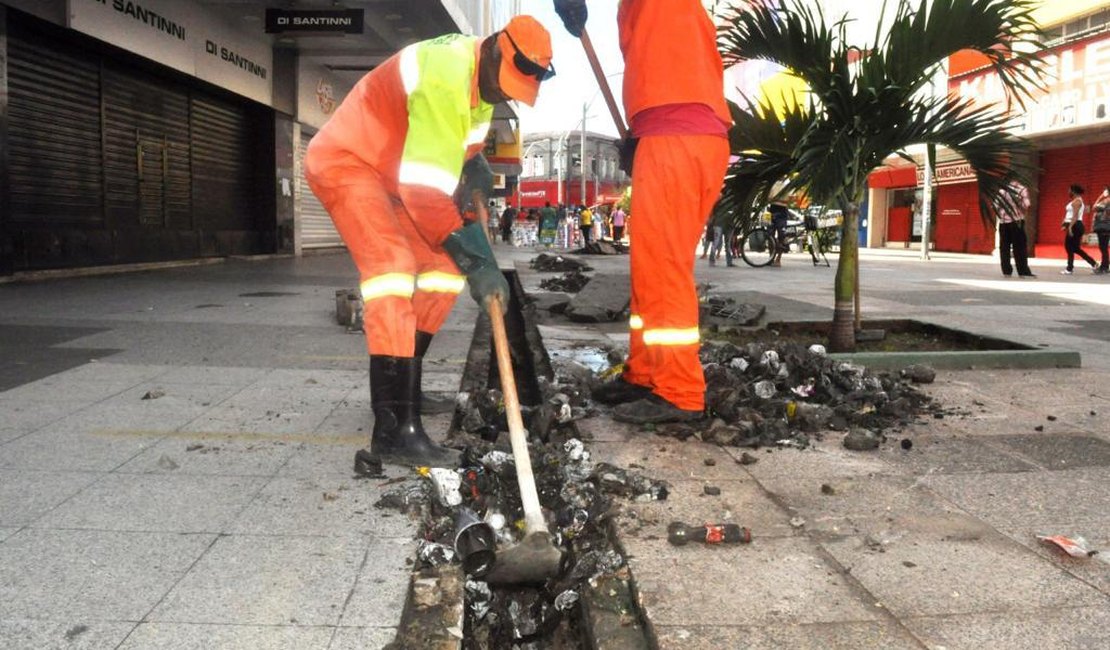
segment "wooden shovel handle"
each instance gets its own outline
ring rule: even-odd
[[[589,62],[605,100],[619,135],[622,139],[627,137],[627,129],[622,118],[613,95],[587,31],[583,26],[580,39]]]

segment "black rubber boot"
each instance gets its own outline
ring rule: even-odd
[[[701,419],[704,415],[703,411],[692,411],[679,408],[665,399],[655,394],[650,394],[648,397],[619,405],[612,412],[613,419],[622,422],[637,424],[650,424],[691,421]]]
[[[417,358],[379,356],[371,355],[370,360],[370,381],[374,422],[370,447],[371,455],[380,458],[383,463],[407,465],[450,467],[456,467],[460,457],[457,451],[437,445],[426,434],[418,411],[419,377]],[[356,454],[356,472],[360,464],[360,456]]]
[[[614,379],[598,386],[591,391],[591,398],[600,403],[610,405],[620,404],[634,401],[648,397],[652,393],[650,388],[624,380],[623,374]]]
[[[419,412],[424,415],[433,415],[453,412],[455,408],[455,400],[451,398],[433,396],[424,393],[420,387],[419,392]],[[415,355],[417,359],[417,376],[416,381],[418,386],[422,386],[422,367],[423,359],[431,343],[433,335],[427,332],[417,331],[416,336]]]

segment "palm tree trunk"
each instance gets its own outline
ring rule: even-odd
[[[834,287],[834,315],[829,340],[829,351],[834,352],[851,352],[855,350],[855,333],[854,304],[858,273],[858,229],[859,203],[852,201],[845,206],[840,253],[838,257],[838,265]]]

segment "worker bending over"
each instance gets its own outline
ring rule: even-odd
[[[549,33],[531,16],[519,16],[485,39],[453,33],[407,46],[361,79],[309,145],[305,160],[305,174],[310,186],[330,214],[359,271],[367,345],[370,357],[370,385],[374,421],[369,449],[356,453],[356,471],[366,471],[371,453],[386,462],[424,465],[453,463],[458,454],[431,441],[420,419],[422,358],[467,281],[473,298],[483,305],[496,296],[506,305],[509,290],[480,223],[464,223],[452,197],[464,176],[467,196],[477,189],[489,196],[493,175],[481,154],[496,104],[511,99],[534,105],[540,82],[554,74]]]
[[[694,249],[721,190],[729,155],[727,133],[731,120],[724,97],[723,66],[716,45],[714,26],[700,0],[621,0],[618,11],[619,43],[624,56],[623,101],[631,135],[622,145],[622,163],[632,164],[632,213],[636,215],[636,228],[631,237],[631,306],[629,355],[623,375],[593,391],[596,401],[617,404],[613,418],[639,424],[697,419],[703,415],[705,382],[699,358],[698,302],[694,278]],[[586,0],[554,0],[555,8],[571,35],[580,36],[587,19]]]

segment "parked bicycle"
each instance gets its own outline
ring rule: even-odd
[[[814,266],[817,266],[823,262],[826,267],[831,266],[826,255],[838,245],[839,227],[842,222],[841,211],[824,211],[820,209],[810,209],[805,216],[791,210],[791,218],[781,232],[781,236],[776,243],[773,229],[769,224],[769,214],[765,214],[760,224],[745,233],[740,239],[740,254],[746,263],[754,267],[762,267],[770,265],[780,253],[784,254],[796,250],[809,252]]]

